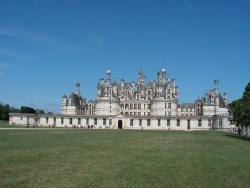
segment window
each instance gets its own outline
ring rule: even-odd
[[[151,123],[149,118],[148,120],[147,118],[147,126],[150,126],[150,122]]]
[[[180,119],[177,119],[177,126],[180,126]]]
[[[169,111],[168,114],[168,116],[171,116],[171,111]]]
[[[171,103],[168,103],[168,109],[171,109]]]
[[[97,119],[95,117],[94,121],[94,125],[97,125]]]
[[[201,127],[202,125],[202,120],[200,118],[198,121],[198,127]]]
[[[81,123],[81,118],[78,118],[78,125],[82,124]]]
[[[170,126],[170,119],[167,119],[167,126]]]
[[[167,94],[170,94],[170,89],[167,89]]]
[[[137,109],[137,104],[134,104],[134,109]]]
[[[158,119],[158,126],[161,126],[161,121],[162,120]]]
[[[64,118],[61,118],[61,124],[64,124]]]
[[[48,124],[48,117],[46,117],[46,124]]]
[[[112,119],[109,119],[109,125],[112,125]]]
[[[187,120],[187,124],[190,128],[190,119]]]
[[[130,126],[133,126],[133,119],[130,119]]]
[[[20,120],[23,120],[23,117],[20,117]]]
[[[167,96],[167,99],[170,99],[170,96]]]
[[[150,116],[150,112],[148,112],[147,115]]]
[[[141,109],[141,104],[138,104],[138,109]]]
[[[141,116],[141,112],[138,112],[138,116]]]
[[[166,108],[166,102],[165,104],[165,110]]]
[[[89,125],[89,118],[86,118],[86,124]]]
[[[103,119],[103,125],[106,125],[106,119]]]
[[[208,127],[211,127],[212,123],[212,120],[210,119],[208,119]]]
[[[147,107],[148,107],[149,110],[151,108],[149,103]]]
[[[219,127],[221,128],[223,124],[222,119],[219,119]]]
[[[130,104],[130,109],[133,109],[133,104]]]
[[[139,119],[139,126],[142,126],[142,119]]]
[[[70,124],[72,124],[72,118],[70,118]]]

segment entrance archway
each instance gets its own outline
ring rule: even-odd
[[[122,129],[122,120],[119,120],[118,123],[118,129]]]

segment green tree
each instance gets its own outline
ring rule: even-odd
[[[239,126],[245,129],[245,127],[250,126],[250,83],[248,83],[243,94],[242,98],[239,99],[234,101],[228,105],[229,113],[231,115],[230,122],[236,124],[236,126]]]
[[[2,103],[0,101],[0,120],[2,120]]]
[[[2,110],[1,119],[4,120],[9,120],[10,106],[7,104],[2,106]]]
[[[21,106],[20,111],[20,113],[25,113],[32,114],[36,114],[36,113],[35,109],[34,109],[30,107],[25,106]]]
[[[10,109],[10,113],[19,113],[21,111],[19,109],[12,107]]]
[[[40,109],[37,108],[36,110],[36,114],[45,114],[44,110]]]

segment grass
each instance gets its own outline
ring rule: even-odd
[[[28,128],[26,126],[14,125],[9,125],[9,122],[4,120],[0,120],[0,128]]]
[[[148,131],[118,130],[56,129],[47,130],[39,129],[32,130],[0,130],[0,187],[248,187],[250,184],[250,142],[239,139],[233,133],[196,131],[192,132],[176,131]]]

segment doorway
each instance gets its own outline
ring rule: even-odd
[[[122,120],[119,120],[118,123],[118,129],[122,129]]]

